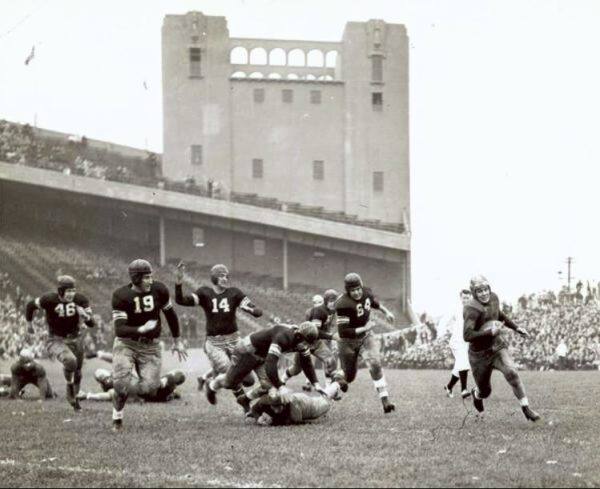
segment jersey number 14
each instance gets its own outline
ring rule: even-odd
[[[213,298],[212,301],[213,307],[212,312],[217,314],[220,310],[224,312],[230,312],[230,307],[227,298],[223,298],[219,304],[216,298]]]

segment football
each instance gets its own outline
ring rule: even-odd
[[[496,320],[490,320],[492,321],[488,321],[482,326],[481,330],[484,331],[488,331],[494,329],[493,336],[496,336],[501,330],[504,325],[504,323],[500,321]]]

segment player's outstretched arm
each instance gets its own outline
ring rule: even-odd
[[[395,316],[394,315],[391,311],[381,304],[380,305],[380,309],[385,315],[386,319],[390,324],[394,324],[395,320]]]
[[[245,297],[244,297],[240,304],[240,309],[241,309],[256,318],[258,318],[262,316],[263,315],[263,311],[259,308],[255,306],[247,296]]]
[[[179,262],[175,271],[175,302],[180,305],[188,307],[192,307],[198,305],[193,295],[185,295],[183,292],[183,281],[185,274],[185,266],[183,262]]]

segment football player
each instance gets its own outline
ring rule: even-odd
[[[329,288],[324,294],[322,303],[314,306],[306,313],[306,320],[312,322],[319,329],[319,339],[315,344],[310,347],[311,354],[320,360],[324,365],[326,377],[331,378],[337,367],[337,360],[335,354],[332,350],[331,341],[334,335],[332,331],[332,324],[335,313],[335,303],[338,297],[337,291]],[[295,353],[290,364],[287,368],[282,379],[285,383],[290,378],[300,373],[302,369],[300,363],[300,353]]]
[[[113,431],[122,429],[123,412],[129,393],[134,367],[138,374],[137,393],[140,397],[154,396],[160,386],[161,352],[159,340],[161,332],[161,311],[165,317],[174,340],[172,351],[178,353],[179,361],[187,360],[187,352],[181,339],[178,316],[173,308],[168,289],[162,282],[154,281],[151,263],[143,259],[136,259],[128,265],[130,283],[114,291],[112,301],[115,336],[113,347],[113,378],[114,384],[113,407]]]
[[[348,273],[344,280],[345,293],[336,301],[336,309],[339,340],[339,353],[341,368],[333,376],[334,380],[338,381],[343,391],[347,390],[348,384],[354,381],[357,373],[358,360],[359,354],[367,365],[376,390],[382,403],[383,409],[386,414],[395,410],[395,406],[389,399],[387,385],[382,367],[378,341],[372,333],[373,323],[369,321],[371,309],[376,309],[382,311],[389,323],[393,324],[395,319],[393,313],[380,303],[369,288],[363,286],[363,281],[357,273]]]
[[[453,398],[453,388],[460,379],[461,387],[461,396],[464,400],[471,395],[467,387],[467,380],[470,367],[468,353],[469,344],[463,340],[463,317],[462,312],[451,317],[449,323],[451,330],[451,335],[449,345],[455,360],[450,380],[444,387],[447,396]],[[464,289],[459,293],[463,308],[472,298],[470,290]]]
[[[534,422],[540,419],[540,415],[531,409],[522,383],[515,364],[508,350],[508,343],[500,333],[503,325],[507,327],[524,337],[530,336],[524,328],[518,326],[500,310],[500,303],[497,295],[491,291],[489,283],[485,277],[479,275],[472,278],[470,282],[470,287],[473,297],[464,307],[464,340],[469,342],[469,359],[473,376],[476,386],[472,391],[474,406],[479,413],[483,413],[484,409],[483,400],[491,394],[491,376],[494,369],[500,370],[510,385],[522,408],[523,413],[527,419]],[[483,327],[491,320],[490,327]]]
[[[229,272],[226,266],[222,264],[215,265],[211,268],[210,277],[212,285],[199,287],[196,291],[188,295],[183,294],[182,286],[185,268],[182,262],[177,265],[175,277],[175,299],[177,304],[190,307],[200,306],[203,310],[206,318],[206,338],[204,349],[212,367],[210,371],[198,380],[200,388],[209,375],[213,376],[227,372],[233,351],[240,339],[236,318],[238,308],[256,318],[262,317],[262,310],[255,306],[247,296],[238,288],[229,286]],[[232,392],[239,401],[244,402],[242,385]],[[247,388],[255,382],[251,374],[243,383]],[[250,408],[246,402],[243,406],[245,413]]]
[[[0,375],[0,384],[3,390],[3,395],[8,395],[11,399],[15,399],[21,396],[25,387],[30,384],[37,386],[39,390],[41,400],[50,399],[56,397],[47,378],[45,369],[42,365],[34,360],[33,352],[29,349],[25,348],[20,353],[19,357],[11,366],[11,376]]]
[[[323,394],[318,396],[312,396],[302,393],[291,393],[283,395],[276,391],[272,393],[265,394],[252,405],[250,412],[246,417],[254,419],[261,425],[272,425],[276,426],[298,424],[317,419],[323,416],[329,412],[333,401],[339,399],[339,385],[336,381],[326,387]]]
[[[242,396],[245,397],[244,404],[249,404],[250,400],[257,399],[273,387],[283,394],[288,392],[279,376],[278,369],[279,361],[283,354],[297,352],[301,354],[300,363],[305,374],[315,389],[319,392],[323,392],[322,388],[317,384],[317,377],[310,356],[310,345],[315,343],[319,336],[318,328],[312,322],[304,322],[298,325],[276,325],[254,333],[246,337],[236,345],[233,352],[231,364],[226,373],[221,373],[214,379],[206,384],[206,397],[211,404],[216,404],[217,400],[216,395],[218,390],[223,388],[237,390],[243,379],[254,370],[257,375],[261,384]]]
[[[34,313],[38,308],[44,311],[49,330],[47,345],[48,353],[59,360],[63,365],[63,372],[66,383],[67,400],[77,412],[81,409],[76,396],[79,390],[81,380],[84,355],[83,339],[80,333],[80,320],[82,320],[89,329],[95,326],[88,298],[76,290],[76,283],[73,277],[66,275],[58,276],[57,291],[47,293],[28,302],[25,315],[28,326],[28,332],[31,336],[35,332],[32,323]]]
[[[159,387],[154,394],[139,395],[136,382],[130,388],[129,395],[129,399],[134,400],[142,400],[146,402],[167,402],[172,400],[181,398],[180,394],[176,391],[177,387],[185,382],[185,374],[180,370],[174,370],[161,377]],[[80,400],[107,401],[111,401],[114,394],[114,384],[111,372],[105,369],[100,368],[95,371],[94,376],[95,380],[99,383],[103,391],[95,393],[91,392],[85,393],[81,392],[78,396]]]

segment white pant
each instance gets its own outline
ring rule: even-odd
[[[455,363],[452,372],[453,375],[457,377],[459,376],[459,372],[465,370],[469,370],[470,366],[468,354],[468,343],[464,342],[455,344],[451,344],[450,347],[453,355],[455,359]]]

